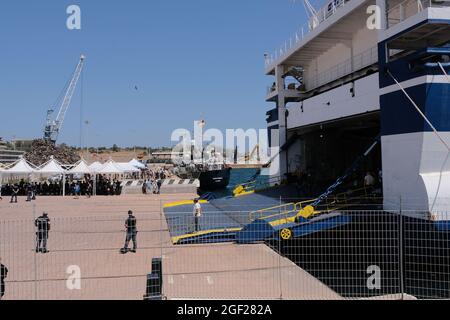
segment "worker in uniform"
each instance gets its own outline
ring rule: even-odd
[[[89,180],[87,183],[86,190],[86,194],[87,198],[90,198],[91,197],[93,192],[93,188],[91,183]]]
[[[33,193],[32,189],[32,185],[33,184],[29,183],[26,185],[27,197],[26,203],[27,202],[31,202],[32,200],[32,193]]]
[[[159,194],[160,194],[160,192],[162,184],[162,180],[159,178],[158,180],[157,178],[156,184],[157,188],[156,193]]]
[[[5,293],[5,279],[7,278],[8,270],[6,266],[1,263],[1,257],[0,259],[0,300],[2,299]]]
[[[16,184],[14,184],[12,188],[12,192],[11,199],[10,203],[17,203],[17,198],[19,191],[19,186]]]
[[[198,199],[194,199],[193,216],[194,214],[194,231],[197,232],[199,231],[199,218],[201,217],[202,213],[202,209]]]
[[[36,200],[36,196],[38,188],[38,186],[36,182],[32,184],[32,196],[31,200]]]
[[[47,242],[49,234],[50,228],[50,219],[48,218],[48,214],[44,212],[42,215],[35,220],[35,225],[37,229],[36,234],[36,253],[40,252],[44,253],[48,253],[47,246]]]
[[[131,210],[129,210],[128,213],[128,217],[126,221],[125,222],[126,234],[126,238],[124,247],[121,251],[122,253],[126,253],[129,251],[136,253],[137,247],[137,221]],[[128,247],[130,241],[134,242],[133,243],[133,249],[129,250]]]

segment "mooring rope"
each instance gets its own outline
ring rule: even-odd
[[[413,105],[417,111],[423,118],[428,124],[431,127],[435,134],[439,139],[445,146],[450,153],[450,147],[442,137],[434,126],[414,101],[406,91],[403,87],[392,74],[388,69],[387,72],[390,76],[400,88],[409,100]]]

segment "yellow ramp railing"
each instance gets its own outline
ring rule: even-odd
[[[368,188],[364,187],[362,188],[356,189],[341,193],[328,197],[324,202],[320,204],[319,208],[314,208],[310,205],[319,199],[318,198],[296,202],[287,203],[250,212],[249,217],[250,221],[253,221],[257,219],[264,219],[279,218],[280,221],[284,220],[289,221],[299,216],[306,218],[319,214],[326,213],[348,206],[350,200],[355,199],[355,195],[363,196],[367,199],[368,195]],[[297,214],[293,217],[288,216],[293,213]],[[276,221],[272,222],[276,224]]]

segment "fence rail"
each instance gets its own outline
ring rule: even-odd
[[[74,199],[65,207],[68,215],[90,201],[102,201],[95,204],[95,213],[78,217],[57,215],[58,204],[49,200],[42,204],[24,206],[21,210],[8,204],[0,204],[0,260],[9,270],[5,283],[5,299],[142,299],[146,291],[146,282],[152,266],[152,258],[162,258],[162,295],[170,299],[373,299],[450,299],[450,232],[418,214],[416,219],[413,212],[365,210],[350,206],[337,212],[282,227],[292,215],[309,204],[312,200],[299,202],[280,198],[281,205],[260,209],[262,204],[250,203],[245,208],[222,202],[203,204],[203,214],[196,222],[191,210],[175,207],[164,210],[161,201],[150,205],[136,205],[138,253],[120,254],[125,238],[123,207],[114,209],[118,205],[95,199],[82,201],[80,207]],[[48,254],[35,251],[37,237],[34,219],[44,211],[50,211],[51,227],[48,237]],[[254,235],[259,241],[236,244],[238,234],[257,220],[275,220],[273,233],[257,229]],[[342,194],[335,198],[348,205],[351,197]],[[360,207],[368,207],[373,204],[358,201]],[[292,232],[291,237],[283,238],[287,228]]]

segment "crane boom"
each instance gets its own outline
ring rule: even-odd
[[[49,113],[47,116],[47,121],[44,132],[44,140],[49,141],[56,142],[63,123],[65,118],[66,113],[70,105],[73,96],[84,65],[85,57],[84,55],[81,55],[80,59],[74,72],[71,79],[64,97],[60,108],[56,118],[54,121],[50,121]]]

